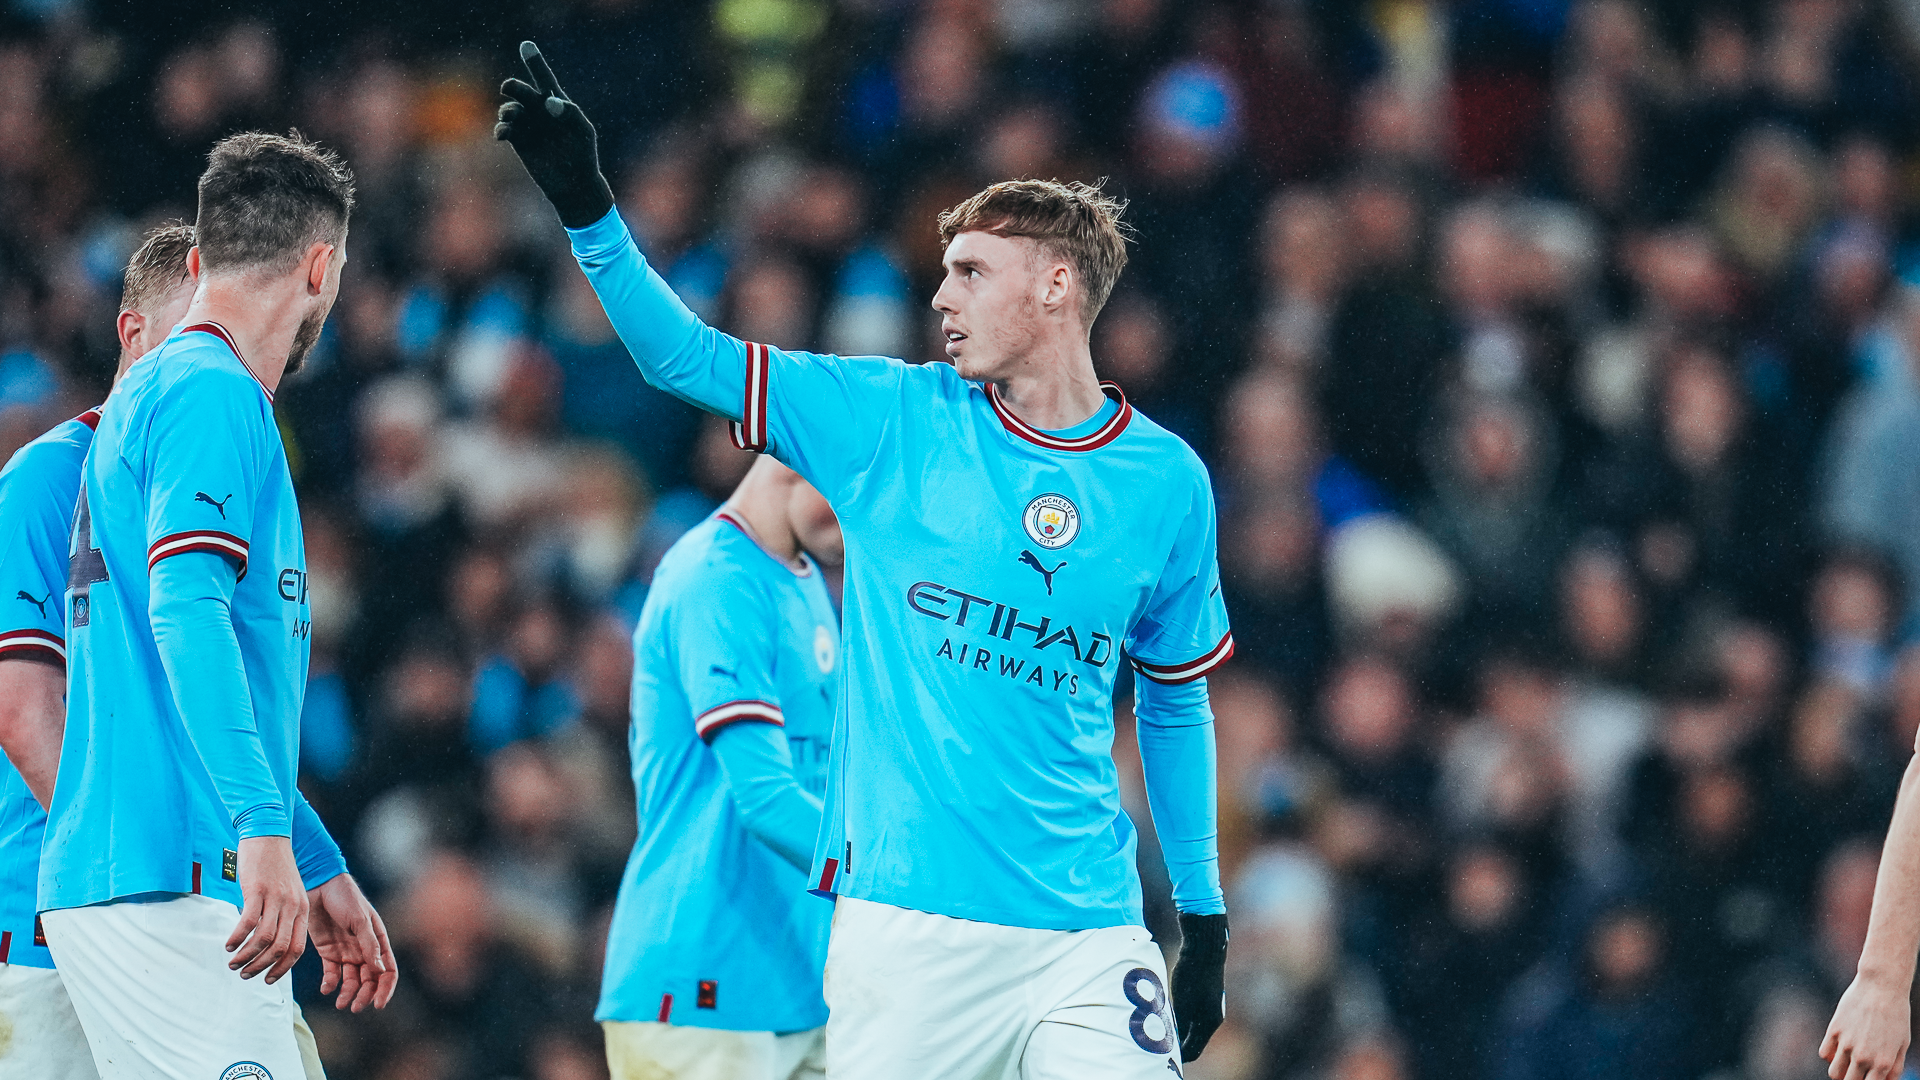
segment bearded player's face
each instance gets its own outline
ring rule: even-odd
[[[947,273],[931,304],[941,315],[946,354],[965,379],[998,382],[1016,374],[1032,352],[1039,337],[1043,303],[1052,267],[1034,241],[1021,237],[1010,238],[979,231],[958,233],[949,243],[943,261]]]

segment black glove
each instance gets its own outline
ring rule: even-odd
[[[1173,970],[1171,996],[1183,1063],[1198,1059],[1212,1036],[1223,1021],[1225,1012],[1224,965],[1228,942],[1228,923],[1226,914],[1196,914],[1183,912],[1177,915],[1182,935],[1181,951]]]
[[[509,77],[501,86],[501,93],[510,100],[500,106],[493,137],[510,143],[531,177],[555,208],[564,226],[578,229],[602,219],[613,206],[612,192],[599,167],[596,132],[581,109],[568,98],[535,44],[524,40],[518,48],[532,83]]]

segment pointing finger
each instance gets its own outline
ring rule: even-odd
[[[534,84],[546,95],[556,97],[564,101],[569,100],[537,46],[532,41],[523,41],[520,46],[520,56],[533,79]]]

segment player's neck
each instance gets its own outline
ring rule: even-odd
[[[243,362],[270,392],[276,391],[284,374],[294,340],[304,313],[297,303],[274,303],[270,294],[276,290],[271,284],[262,288],[255,282],[243,280],[204,280],[183,321],[187,325],[211,321],[223,327],[232,338]]]
[[[740,525],[752,540],[766,552],[790,568],[799,571],[806,568],[799,539],[793,528],[787,509],[791,496],[791,487],[757,471],[750,473],[723,506],[723,510]]]
[[[1031,356],[1016,364],[1006,376],[994,379],[1001,401],[1024,422],[1042,430],[1057,431],[1069,429],[1095,416],[1105,404],[1106,399],[1094,370],[1089,349],[1083,340],[1067,348]]]

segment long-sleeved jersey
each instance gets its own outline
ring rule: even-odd
[[[1184,442],[1135,411],[1109,383],[1105,408],[1070,431],[1042,431],[1020,420],[988,385],[965,381],[951,365],[789,352],[729,337],[701,323],[646,264],[616,211],[572,235],[575,255],[641,370],[655,385],[736,422],[736,442],[770,452],[812,482],[838,513],[848,548],[843,633],[845,676],[823,825],[810,880],[815,890],[983,922],[1053,930],[1141,923],[1134,828],[1122,810],[1112,754],[1114,682],[1126,662],[1145,680],[1170,685],[1199,680],[1231,654],[1232,640],[1219,594],[1213,498],[1204,466]],[[1143,754],[1159,831],[1168,841],[1176,901],[1185,911],[1223,911],[1216,856],[1212,726],[1203,696],[1155,701],[1143,711]]]
[[[237,872],[238,840],[258,836],[291,836],[303,878],[310,888],[345,870],[339,851],[295,786],[299,720],[307,671],[310,622],[301,521],[269,393],[246,366],[223,327],[204,323],[183,328],[133,366],[105,405],[82,471],[68,552],[66,600],[69,683],[67,728],[42,856],[37,905],[43,910],[80,906],[151,893],[199,893],[241,904]]]
[[[806,869],[818,830],[839,675],[837,622],[821,573],[811,565],[800,573],[762,549],[725,510],[683,535],[661,560],[636,628],[630,745],[640,829],[615,904],[596,1019],[791,1033],[825,1023],[822,972],[832,908],[806,893]]]

